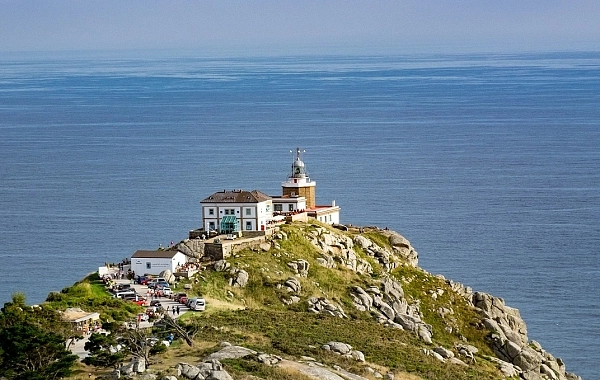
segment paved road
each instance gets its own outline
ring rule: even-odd
[[[185,313],[191,310],[188,307],[172,300],[167,297],[158,297],[154,298],[160,301],[161,305],[166,311],[167,307],[169,311],[169,316],[176,319]],[[87,341],[89,336],[85,335],[83,339],[75,341],[70,347],[71,352],[79,356],[80,360],[84,358],[89,354],[85,351],[84,346]],[[145,285],[136,284],[132,286],[139,295],[146,297],[149,288]],[[154,323],[142,321],[139,326],[141,328],[146,328],[151,327]],[[114,282],[125,284],[129,283],[131,281],[125,280],[117,280]],[[171,312],[179,306],[179,313],[175,312],[175,315]],[[147,298],[148,304],[152,298]]]

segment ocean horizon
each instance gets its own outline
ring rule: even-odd
[[[600,288],[594,285],[600,271],[600,52],[529,53],[344,56],[203,57],[192,53],[178,56],[146,55],[141,57],[95,54],[73,55],[11,54],[0,57],[0,234],[4,248],[0,270],[1,302],[8,302],[14,292],[25,292],[28,303],[42,303],[49,292],[69,286],[107,262],[118,262],[140,249],[154,249],[186,238],[188,231],[201,227],[200,200],[218,190],[245,189],[279,195],[294,156],[289,152],[300,146],[310,177],[316,181],[317,204],[339,204],[342,224],[385,226],[404,235],[418,252],[420,268],[504,299],[507,305],[518,308],[528,327],[528,337],[565,362],[567,370],[588,379],[596,379],[600,348]]]

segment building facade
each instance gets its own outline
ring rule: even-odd
[[[292,163],[291,172],[286,181],[282,182],[282,196],[270,196],[258,190],[249,191],[241,190],[225,190],[214,193],[201,201],[202,228],[200,233],[204,234],[214,230],[221,234],[226,234],[247,231],[263,231],[290,216],[304,215],[304,219],[313,218],[327,224],[338,224],[340,220],[340,208],[333,202],[331,206],[316,205],[316,182],[311,180],[307,173],[305,164],[301,159],[301,150],[297,148],[295,158]],[[294,220],[303,219],[298,217]]]
[[[165,270],[169,270],[173,273],[177,272],[177,268],[187,262],[187,257],[182,252],[175,250],[158,250],[154,251],[138,250],[131,256],[131,270],[137,275],[149,274],[154,275],[158,275]]]
[[[214,230],[225,234],[240,231],[264,231],[267,227],[269,222],[273,217],[273,205],[271,197],[257,190],[250,191],[240,190],[223,190],[213,194],[201,201],[203,227],[206,231],[210,231]]]

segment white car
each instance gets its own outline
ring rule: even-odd
[[[188,303],[188,307],[192,310],[200,311],[204,311],[206,306],[206,301],[202,298],[192,298]]]
[[[226,236],[226,240],[233,240],[237,238],[237,235],[233,234],[227,234]]]
[[[156,288],[157,292],[163,296],[170,296],[174,293],[173,292],[170,287],[164,286],[165,287],[160,286]]]

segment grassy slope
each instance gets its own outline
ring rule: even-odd
[[[187,313],[181,318],[182,322],[197,325],[199,329],[193,349],[181,343],[174,345],[152,366],[166,375],[177,362],[197,363],[202,356],[215,350],[219,342],[226,341],[290,359],[308,356],[328,365],[336,364],[350,371],[368,377],[364,364],[344,358],[321,349],[321,345],[330,341],[342,341],[363,352],[369,366],[385,373],[392,370],[399,379],[502,379],[495,366],[482,356],[492,354],[485,341],[485,332],[477,328],[477,315],[462,298],[452,292],[444,281],[417,268],[403,265],[390,274],[400,280],[409,303],[419,303],[424,321],[432,326],[434,345],[427,345],[412,333],[383,326],[375,322],[369,312],[359,312],[353,307],[349,292],[352,286],[359,285],[364,288],[378,284],[383,272],[380,266],[359,248],[355,247],[356,254],[372,263],[374,271],[373,275],[360,275],[348,269],[329,269],[319,266],[316,259],[321,255],[305,236],[317,228],[330,228],[316,223],[310,224],[295,224],[282,226],[289,239],[278,241],[282,249],[272,249],[268,252],[245,250],[228,259],[232,267],[246,270],[249,274],[249,282],[245,288],[228,286],[228,273],[205,270],[192,281],[192,294],[202,294],[207,300],[208,309],[203,313]],[[93,275],[51,297],[55,308],[79,306],[88,310],[101,311],[103,319],[122,320],[138,312],[137,306],[107,296],[97,278]],[[306,380],[305,376],[289,370],[269,367],[250,360],[224,360],[225,366],[235,379],[247,379],[250,375],[265,379]],[[450,349],[455,342],[465,342],[481,349],[476,363],[467,367],[441,362],[434,358],[423,354],[422,348],[432,349],[440,345]],[[287,306],[280,300],[290,295],[277,286],[294,275],[286,263],[298,259],[307,260],[310,264],[309,277],[300,279],[302,287],[300,302]],[[307,299],[312,296],[324,297],[342,306],[349,318],[345,319],[307,313]],[[377,244],[390,248],[387,237],[372,231],[364,234]],[[442,318],[437,311],[440,307],[451,308],[454,314]],[[434,300],[430,293],[440,288],[444,292]],[[331,233],[352,235],[352,233],[330,229]],[[90,371],[89,367],[83,367],[78,373]],[[446,326],[452,326],[452,332],[446,331]]]
[[[200,339],[217,343],[224,340],[254,348],[261,351],[292,357],[308,355],[328,364],[337,364],[364,374],[363,365],[326,352],[318,347],[329,341],[343,341],[364,352],[367,361],[376,367],[417,374],[425,379],[488,379],[501,378],[494,365],[479,356],[477,364],[467,368],[441,362],[422,353],[421,348],[431,349],[440,345],[449,348],[466,338],[470,344],[477,346],[482,354],[492,354],[485,342],[485,332],[476,327],[477,315],[462,298],[452,292],[444,281],[417,268],[402,266],[391,274],[402,281],[408,302],[418,302],[425,321],[433,326],[434,346],[428,346],[411,333],[385,327],[375,322],[369,312],[359,312],[353,307],[349,292],[353,285],[367,286],[377,284],[382,271],[378,264],[374,264],[375,274],[362,276],[348,269],[328,269],[317,265],[318,250],[306,239],[307,232],[321,226],[316,223],[287,225],[282,228],[289,239],[280,241],[281,249],[264,252],[245,250],[228,259],[232,266],[249,272],[249,284],[244,288],[228,287],[226,273],[205,271],[201,281],[194,286],[194,291],[222,304],[247,305],[246,310],[234,310],[209,306],[209,310],[203,314],[196,314],[189,321],[201,327]],[[294,274],[286,264],[295,259],[304,259],[310,263],[309,278],[299,278],[302,285],[301,302],[286,307],[280,300],[288,294],[276,286]],[[342,305],[349,319],[343,319],[307,313],[306,301],[310,296],[325,297]],[[389,246],[387,237],[370,231],[366,236],[380,245]],[[454,314],[443,319],[436,311],[441,307],[452,308]],[[444,289],[443,294],[434,299],[429,294],[436,289]],[[357,254],[373,263],[375,262],[357,248]],[[448,324],[453,327],[452,333],[445,330]],[[227,291],[235,295],[227,298]],[[333,229],[331,233],[344,233]]]

